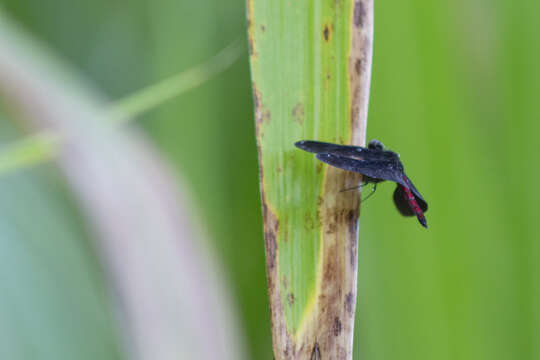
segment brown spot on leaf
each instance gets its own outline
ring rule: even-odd
[[[269,122],[271,118],[271,114],[269,109],[263,108],[262,111],[262,116],[261,121],[264,122]]]
[[[342,325],[341,320],[337,317],[335,317],[333,327],[333,333],[335,337],[339,336],[342,330]]]
[[[359,58],[357,58],[355,62],[355,70],[357,75],[359,75],[361,74],[362,66],[362,60]]]
[[[338,265],[336,262],[337,260],[336,247],[335,245],[326,249],[325,259],[326,257],[327,261],[325,264],[323,275],[323,281],[328,283],[332,283],[334,279],[338,276],[337,271],[338,273]]]
[[[263,33],[264,33],[266,29],[265,26],[266,25],[261,25],[260,28]]]
[[[254,52],[254,47],[253,40],[252,36],[249,36],[248,39],[248,45],[249,55],[252,56],[253,56]]]
[[[291,112],[293,119],[297,121],[300,125],[302,125],[304,121],[304,117],[305,113],[304,106],[302,102],[298,102],[294,107]]]
[[[315,344],[313,348],[312,354],[311,355],[310,360],[321,360],[321,356],[318,342],[315,342]]]
[[[347,213],[347,217],[346,217],[348,224],[356,222],[357,212],[356,210],[350,209]]]
[[[359,106],[352,106],[351,109],[351,126],[358,122],[359,121],[360,111],[358,107]],[[354,89],[354,93],[355,92],[353,96],[358,97],[358,94],[355,94],[358,92],[357,89]]]
[[[264,192],[263,195],[263,213],[264,223],[265,233],[264,231],[265,239],[266,257],[267,267],[270,271],[274,268],[276,264],[277,246],[277,236],[279,229],[279,221],[275,216],[268,208],[264,200]]]
[[[305,213],[304,225],[306,230],[308,231],[313,230],[314,226],[314,221],[310,211],[309,213],[309,211]]]
[[[347,360],[347,350],[342,346],[338,346],[337,353],[337,359],[335,360]]]
[[[329,33],[330,31],[328,25],[325,25],[323,32],[324,39],[327,43],[329,39]]]
[[[262,96],[255,83],[255,82],[252,83],[253,99],[255,110],[255,117],[257,128],[258,136],[260,131],[259,126],[264,122],[269,122],[271,118],[271,114],[269,110],[264,105],[262,100]]]
[[[265,232],[266,257],[267,267],[271,269],[274,268],[276,263],[277,245],[275,234],[274,234],[270,231]]]
[[[281,281],[282,290],[286,290],[288,287],[288,281],[286,276],[282,276]]]
[[[354,315],[354,296],[352,292],[348,292],[345,298],[345,308],[349,316],[353,317]]]
[[[287,295],[287,303],[290,305],[288,306],[293,306],[295,301],[295,297],[294,292],[293,294],[292,292]]]
[[[255,109],[257,109],[260,105],[260,94],[256,85],[255,82],[252,82],[252,84],[253,100]]]
[[[354,210],[350,209],[347,216],[347,221],[349,225],[350,251],[349,257],[350,259],[350,264],[352,269],[356,269],[357,257],[357,236],[358,214],[358,210]]]
[[[331,235],[336,233],[338,229],[337,224],[333,221],[331,221],[328,225],[326,232],[326,234]]]
[[[248,23],[247,21],[248,29],[248,48],[250,57],[254,58],[256,57],[255,42],[255,33],[252,21],[249,17],[249,8],[248,11]],[[250,6],[248,0],[248,7]]]
[[[363,27],[364,21],[364,19],[366,15],[366,11],[364,7],[363,0],[356,0],[353,13],[354,21],[354,25],[357,27]]]

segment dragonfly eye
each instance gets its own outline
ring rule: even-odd
[[[368,147],[369,149],[378,150],[384,150],[384,146],[379,140],[373,139],[368,143]]]

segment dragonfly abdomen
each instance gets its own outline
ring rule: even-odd
[[[428,227],[426,219],[422,210],[418,204],[414,196],[409,188],[405,186],[401,185],[400,185],[402,188],[406,196],[408,202],[411,208],[416,215],[420,223],[426,228]]]

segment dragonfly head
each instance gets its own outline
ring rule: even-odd
[[[384,145],[380,141],[376,139],[372,139],[368,144],[368,148],[370,149],[377,150],[384,150]]]

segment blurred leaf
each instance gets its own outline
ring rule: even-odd
[[[205,62],[167,79],[159,83],[139,91],[120,100],[113,104],[110,116],[113,122],[124,122],[138,116],[170,99],[194,88],[202,84],[228,68],[237,61],[244,47],[240,40],[237,40],[228,46],[213,57]]]
[[[264,262],[264,245],[257,178],[258,171],[248,59],[246,50],[239,61],[217,78],[167,103],[148,115],[148,119],[140,123],[180,172],[185,175],[190,188],[200,207],[200,212],[215,248],[226,266],[225,274],[234,287],[241,320],[251,347],[250,358],[272,360],[267,291]],[[150,28],[152,34],[151,67],[155,77],[160,78],[176,73],[178,67],[189,67],[200,62],[239,37],[247,44],[245,24],[245,0],[222,1],[208,0],[193,2],[173,1],[169,0],[159,6],[152,7]],[[182,46],[170,46],[177,41]]]
[[[4,175],[0,180],[0,267],[0,294],[0,359],[41,359],[46,360],[97,359],[124,359],[117,339],[115,322],[110,310],[111,303],[107,296],[107,287],[103,282],[104,277],[91,247],[77,210],[63,193],[64,189],[58,185],[59,180],[50,169],[35,169],[31,171]],[[3,133],[10,130],[2,126]]]
[[[45,132],[30,136],[29,136],[11,144],[0,147],[0,174],[17,170],[23,168],[32,166],[50,160],[56,155],[59,144],[59,140],[57,136],[49,132]]]
[[[143,89],[112,104],[112,108],[107,116],[108,120],[114,124],[122,124],[131,120],[168,100],[204,83],[229,67],[239,58],[242,49],[241,42],[238,40],[204,63],[196,66],[150,87]],[[29,136],[9,145],[0,148],[0,174],[7,171],[12,171],[44,162],[55,157],[61,140],[58,135],[48,132]]]
[[[102,103],[73,72],[19,32],[5,17],[0,22],[0,90],[8,100],[10,106],[20,111],[31,125],[39,130],[50,129],[64,139],[59,154],[58,163],[70,183],[96,234],[96,242],[116,295],[117,315],[120,320],[127,353],[137,359],[244,359],[241,342],[232,308],[229,303],[226,287],[218,276],[218,266],[209,253],[190,213],[191,208],[182,206],[189,203],[185,195],[180,194],[166,166],[146,143],[136,133],[114,131],[107,122],[107,113]],[[58,347],[51,350],[67,357],[76,358],[75,354],[69,355],[69,350]],[[47,353],[46,349],[36,348],[36,355]],[[32,316],[32,312],[22,312],[21,317]],[[25,332],[21,331],[21,340],[26,341]],[[61,315],[51,314],[52,320]],[[72,343],[68,337],[65,342]]]

